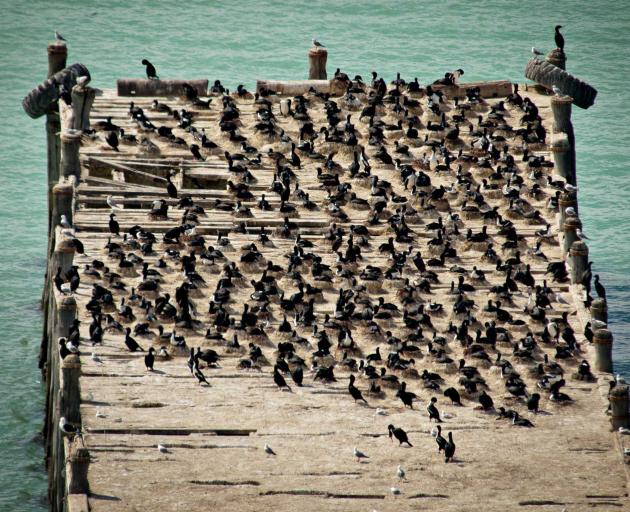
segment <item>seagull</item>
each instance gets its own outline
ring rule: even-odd
[[[402,465],[398,465],[397,470],[397,476],[402,482],[402,480],[406,480],[406,474],[404,470],[401,466]]]
[[[99,364],[103,364],[103,362],[101,358],[94,352],[92,352],[91,356],[91,360],[96,363]]]
[[[393,495],[398,495],[402,494],[402,491],[399,489],[395,487],[391,487],[391,489],[390,490]]]
[[[584,234],[580,228],[577,228],[576,230],[576,234],[579,239],[582,240],[590,240],[590,238]]]
[[[107,199],[107,203],[110,207],[112,210],[117,209],[121,209],[121,205],[114,199],[112,195],[108,195]]]
[[[321,47],[324,48],[326,47],[317,40],[318,39],[313,38],[312,41],[313,46],[317,47]]]
[[[565,209],[565,213],[569,216],[577,216],[577,213],[574,207],[568,207]]]
[[[65,214],[62,214],[60,220],[60,224],[62,228],[67,229],[72,229],[72,225],[71,224],[68,220]]]
[[[354,446],[353,454],[355,458],[356,456],[358,463],[363,458],[368,458],[370,457],[360,451],[355,447]]]
[[[54,32],[55,36],[55,39],[58,41],[66,41],[66,39],[57,31]]]
[[[157,447],[160,453],[168,453],[168,451],[167,447],[161,444],[158,444]]]
[[[571,193],[576,192],[579,190],[578,187],[575,186],[569,183],[565,183],[564,188],[564,190]]]
[[[607,328],[607,323],[604,322],[596,319],[591,319],[591,323],[594,330],[600,329]]]
[[[99,410],[97,408],[96,413],[96,418],[104,418],[107,416]]]
[[[65,416],[62,416],[59,421],[59,428],[62,433],[66,435],[75,434],[80,433],[80,427],[71,423],[66,420]]]
[[[561,90],[555,85],[553,85],[552,88],[552,90],[556,96],[562,96],[563,94]]]
[[[273,450],[268,444],[265,444],[264,446],[264,450],[266,454],[271,455],[277,455]]]
[[[386,416],[388,415],[387,411],[381,408],[377,408],[375,412],[375,415]]]
[[[534,56],[536,58],[543,55],[545,54],[539,50],[535,47],[532,47],[531,50],[531,52]]]
[[[76,83],[81,87],[85,87],[90,81],[90,77],[86,75],[82,76],[81,76],[76,79]]]

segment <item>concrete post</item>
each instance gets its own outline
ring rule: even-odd
[[[327,49],[320,47],[313,47],[308,51],[309,63],[309,79],[319,79],[323,80],[327,79],[326,65],[327,59]]]
[[[569,261],[571,269],[571,284],[580,284],[582,275],[587,268],[588,262],[588,247],[583,241],[577,241],[572,244],[569,253]]]
[[[61,174],[65,179],[71,176],[75,176],[76,180],[79,181],[81,173],[79,152],[81,143],[81,138],[82,136],[80,132],[72,132],[68,130],[64,130],[61,135]]]
[[[612,354],[613,334],[607,329],[598,329],[594,331],[593,340],[593,345],[595,349],[595,370],[603,372],[612,373],[613,369]]]
[[[609,398],[611,409],[611,423],[614,430],[618,430],[620,426],[627,428],[630,426],[629,413],[629,401],[628,392],[629,388],[628,385],[622,384],[618,384],[610,391]]]
[[[592,301],[590,312],[591,310],[591,316],[593,320],[597,320],[603,322],[607,324],[608,323],[608,319],[607,304],[605,300],[597,298]]]
[[[574,217],[570,216],[565,218],[563,228],[564,235],[563,240],[563,257],[565,260],[567,256],[573,243],[573,242],[580,241],[575,231],[582,228],[582,224],[579,217]]]

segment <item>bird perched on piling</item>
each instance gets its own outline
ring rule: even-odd
[[[319,42],[316,38],[313,38],[312,41],[313,46],[318,47],[325,48],[325,46]]]
[[[556,27],[555,25],[555,43],[558,49],[562,51],[563,53],[565,43],[563,35],[562,35],[559,30],[563,27],[561,25],[557,25]]]
[[[537,57],[541,56],[545,54],[536,48],[536,47],[532,47],[531,50],[531,52],[534,56],[534,58],[539,58]]]
[[[66,40],[58,31],[54,31],[55,39],[57,41],[63,41],[65,42]]]
[[[140,62],[145,66],[146,70],[146,74],[148,79],[155,80],[159,79],[159,77],[156,72],[156,69],[153,64],[146,59],[144,59]]]

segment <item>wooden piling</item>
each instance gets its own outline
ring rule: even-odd
[[[572,207],[575,211],[577,215],[578,211],[578,206],[577,197],[575,193],[563,192],[560,196],[558,201],[559,219],[559,228],[562,232],[565,222],[568,216],[566,212],[566,208]]]
[[[595,329],[593,336],[593,345],[595,349],[595,370],[604,372],[611,373],[613,372],[612,354],[613,334],[607,329]]]
[[[597,320],[608,324],[608,318],[607,303],[605,299],[598,298],[593,300],[590,310],[592,319]]]
[[[89,452],[86,447],[82,436],[77,436],[72,439],[66,438],[64,443],[66,455],[66,487],[68,495],[85,494],[89,492],[88,471],[90,459]]]
[[[563,225],[563,230],[564,234],[563,241],[563,254],[564,258],[566,258],[570,250],[573,243],[579,240],[576,231],[582,228],[582,224],[578,216],[570,216],[565,218]]]
[[[313,47],[308,51],[309,67],[309,79],[314,80],[326,80],[327,78],[326,66],[327,60],[327,49],[320,47]]]
[[[73,87],[71,95],[72,97],[73,123],[70,128],[87,132],[90,128],[90,114],[93,103],[97,94],[98,90],[86,85],[81,86],[77,84]]]
[[[58,226],[62,215],[65,215],[68,221],[72,224],[73,210],[72,202],[73,198],[74,188],[72,184],[68,182],[62,182],[56,184],[53,188],[53,199],[52,222],[52,226]]]
[[[64,296],[60,294],[57,295],[56,324],[56,337],[67,337],[74,320],[77,318],[77,304],[75,299],[72,295]]]
[[[66,418],[66,420],[74,424],[80,424],[81,419],[80,412],[80,386],[79,382],[81,371],[81,364],[78,355],[68,355],[61,363],[60,400],[60,414]],[[67,310],[67,314],[70,315],[70,310]]]
[[[625,384],[618,384],[610,391],[609,395],[611,418],[611,423],[614,430],[617,430],[621,427],[627,428],[630,426],[629,407],[629,386]]]
[[[58,236],[56,241],[55,248],[51,262],[51,272],[56,274],[57,268],[61,268],[64,275],[72,267],[75,253],[75,248],[68,237]]]
[[[78,182],[81,174],[80,163],[79,153],[81,142],[81,132],[73,131],[67,130],[63,130],[61,137],[61,174],[65,179],[74,176]]]
[[[587,268],[588,260],[588,247],[583,241],[577,241],[572,243],[569,253],[569,258],[571,270],[571,283],[574,284],[580,283],[582,275]]]
[[[51,227],[50,221],[52,212],[52,197],[51,193],[53,186],[59,181],[60,142],[59,133],[61,129],[58,103],[54,103],[51,107],[46,115],[47,147],[48,161],[48,182],[49,200],[48,204],[49,216],[49,227]],[[48,79],[56,73],[66,68],[67,50],[66,44],[62,41],[56,41],[49,44],[47,48],[48,58]]]
[[[563,70],[566,70],[566,55],[564,51],[559,48],[554,48],[549,52],[545,58],[546,61]]]
[[[572,98],[568,96],[560,96],[554,95],[551,99],[550,103],[554,121],[553,126],[554,136],[552,139],[552,149],[554,156],[554,161],[557,167],[557,171],[568,183],[576,185],[576,170],[575,139],[572,122],[571,123]]]

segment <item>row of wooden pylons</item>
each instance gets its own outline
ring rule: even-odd
[[[59,106],[55,101],[45,110],[48,156],[48,187],[49,235],[48,268],[42,303],[44,311],[44,328],[40,359],[41,368],[45,375],[47,392],[45,425],[46,455],[49,477],[49,497],[52,510],[66,510],[74,512],[88,509],[87,497],[89,492],[87,474],[90,456],[80,436],[70,440],[59,431],[59,418],[64,417],[72,423],[81,424],[80,405],[80,382],[81,366],[78,356],[69,356],[60,362],[57,341],[59,337],[67,336],[73,321],[78,315],[76,302],[73,296],[65,296],[58,292],[52,284],[50,277],[59,266],[65,272],[71,268],[75,250],[70,237],[59,228],[62,214],[72,223],[75,206],[76,189],[81,177],[80,157],[81,131],[89,128],[89,113],[97,90],[85,85],[74,85],[71,92],[73,99],[72,111],[63,112],[64,126],[60,123]],[[563,192],[559,200],[559,228],[562,235],[563,255],[569,266],[573,291],[578,293],[583,273],[588,263],[588,246],[578,237],[577,230],[581,228],[576,193]],[[550,99],[554,122],[551,148],[557,173],[569,183],[576,185],[575,141],[571,119],[572,97],[554,96]],[[611,373],[613,369],[612,356],[613,336],[607,328],[594,329],[595,368],[599,371]],[[618,385],[609,393],[612,427],[628,426],[628,386]],[[48,46],[49,78],[66,68],[67,47],[63,42],[57,41]],[[314,48],[309,51],[309,79],[326,80],[327,51],[321,48]],[[591,318],[608,324],[606,300],[595,299],[590,310]],[[577,215],[568,215],[565,210],[571,206]]]

